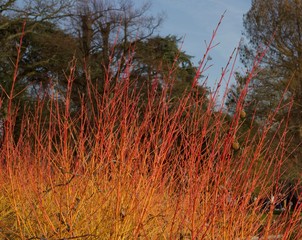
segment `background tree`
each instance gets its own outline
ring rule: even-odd
[[[25,108],[28,110],[34,104],[36,100],[47,97],[50,89],[50,85],[55,85],[61,80],[66,78],[64,72],[68,67],[68,62],[72,59],[75,52],[76,42],[72,36],[67,34],[53,22],[56,16],[61,17],[51,8],[47,8],[51,1],[43,1],[44,11],[45,17],[42,11],[39,16],[38,9],[34,4],[40,1],[23,2],[20,6],[17,1],[1,1],[0,6],[1,11],[0,18],[0,52],[1,100],[2,104],[1,119],[2,123],[6,117],[5,110],[8,100],[8,93],[10,92],[17,58],[17,47],[19,47],[20,36],[24,34],[21,49],[21,54],[19,60],[17,80],[15,86],[15,96],[13,100],[15,106],[19,106],[18,116],[16,116],[15,129],[17,138],[19,126],[21,123],[21,117]],[[26,26],[23,33],[22,27],[24,22],[26,22]]]
[[[150,1],[144,4],[136,7],[133,1],[129,0],[125,1],[111,1],[89,0],[77,0],[76,9],[72,10],[72,34],[77,37],[82,58],[84,68],[83,72],[90,75],[88,77],[94,84],[98,83],[101,91],[105,77],[109,74],[113,81],[117,79],[118,75],[112,69],[119,69],[119,72],[123,71],[125,67],[126,58],[131,54],[132,42],[150,38],[162,21],[162,16],[155,17],[148,14],[150,7]],[[84,89],[86,75],[83,79],[79,79],[78,83]]]
[[[300,120],[302,116],[302,31],[302,0],[266,0],[268,1],[253,0],[251,8],[244,17],[245,38],[249,41],[241,46],[241,58],[244,64],[248,67],[252,65],[255,58],[260,53],[266,49],[266,54],[263,59],[257,70],[258,72],[257,76],[253,78],[250,84],[251,91],[247,97],[249,104],[250,111],[256,110],[256,116],[260,122],[268,112],[275,109],[281,100],[287,103],[292,97],[294,101],[289,124],[289,135],[293,136],[292,143],[292,148],[288,150],[289,154],[302,141],[302,126]],[[282,118],[288,114],[288,107],[279,111],[275,119],[277,124]],[[302,152],[295,151],[295,155],[290,156],[295,159],[300,159]],[[283,93],[287,88],[287,93]],[[244,79],[245,75],[240,77]],[[253,113],[251,111],[248,115]]]
[[[67,18],[71,16],[70,13],[70,9],[72,9],[76,2],[76,0],[29,0],[13,1],[11,0],[7,2],[13,2],[17,3],[13,5],[13,8],[10,8],[11,12],[16,16],[22,17],[37,22],[51,22],[58,25],[60,24],[62,25],[66,22]]]
[[[182,95],[187,90],[191,88],[197,69],[191,61],[192,57],[179,49],[179,40],[176,36],[169,36],[163,37],[157,36],[141,41],[137,41],[135,45],[132,64],[132,78],[137,79],[141,86],[143,84],[145,89],[143,92],[147,93],[151,88],[153,81],[158,81],[160,88],[164,86],[173,85],[172,92],[172,97],[176,97]]]
[[[110,82],[112,90],[115,84],[122,81],[122,73],[126,68],[129,60],[131,60],[131,79],[136,81],[136,86],[141,90],[144,85],[141,97],[142,101],[154,80],[158,80],[160,87],[169,86],[173,81],[172,98],[175,99],[189,89],[195,76],[196,68],[191,61],[191,57],[179,49],[179,39],[175,36],[160,37],[154,34],[157,28],[162,23],[162,16],[156,17],[149,15],[150,2],[136,6],[132,0],[116,1],[86,0],[64,0],[60,1],[48,0],[36,0],[30,1],[24,0],[20,6],[18,1],[6,1],[1,5],[0,26],[1,45],[0,59],[2,98],[6,99],[5,92],[9,92],[11,81],[15,66],[16,56],[16,47],[22,34],[22,24],[26,22],[18,71],[17,91],[21,93],[15,101],[29,104],[46,97],[54,90],[49,87],[55,86],[55,90],[62,96],[66,90],[69,62],[73,59],[77,60],[72,96],[72,110],[76,114],[84,95],[85,103],[89,104],[92,112],[96,109],[96,102],[91,102],[87,90],[92,87],[101,97],[104,90],[103,86],[106,79]],[[204,95],[206,90],[198,85],[197,92]]]

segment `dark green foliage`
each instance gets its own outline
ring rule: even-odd
[[[133,66],[132,77],[138,79],[138,82],[145,82],[145,92],[152,87],[152,81],[158,81],[160,86],[160,87],[173,85],[171,96],[173,98],[177,98],[182,95],[185,91],[189,91],[191,89],[197,68],[192,64],[191,59],[192,57],[179,49],[179,39],[175,36],[170,36],[162,37],[158,36],[156,37],[150,38],[144,41],[139,41],[135,43],[135,48],[133,60]]]

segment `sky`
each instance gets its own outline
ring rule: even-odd
[[[188,54],[195,57],[193,60],[196,66],[205,52],[206,47],[205,43],[210,41],[213,31],[216,27],[222,14],[225,12],[225,15],[216,36],[215,43],[220,43],[210,53],[212,67],[203,75],[208,76],[207,86],[214,88],[215,84],[220,77],[222,69],[226,64],[232,52],[238,45],[242,36],[243,26],[243,16],[249,9],[251,5],[251,0],[151,0],[151,13],[155,15],[164,11],[165,17],[164,21],[158,31],[161,36],[165,36],[169,34],[175,35],[179,37],[184,37],[182,49]],[[236,66],[236,70],[242,70],[242,66],[238,59]],[[143,0],[135,0],[139,2],[143,2]]]

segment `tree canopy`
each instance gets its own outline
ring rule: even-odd
[[[49,0],[17,1],[0,1],[0,22],[1,48],[0,59],[2,98],[4,103],[11,84],[17,58],[17,49],[20,37],[24,34],[18,68],[18,78],[15,88],[18,93],[14,101],[21,103],[33,104],[42,97],[46,97],[54,91],[60,95],[67,91],[69,69],[71,60],[76,60],[71,98],[75,113],[84,98],[87,103],[89,96],[88,92],[92,86],[99,96],[103,94],[105,80],[110,78],[111,90],[121,79],[121,75],[131,60],[131,79],[136,80],[142,91],[142,98],[146,97],[150,85],[156,78],[160,83],[160,87],[173,83],[173,89],[171,97],[175,99],[191,87],[196,70],[191,61],[191,57],[179,49],[179,39],[175,36],[160,36],[155,34],[163,19],[163,15],[153,16],[149,14],[150,2],[136,4],[131,0],[122,1],[80,0],[69,0],[57,1]],[[22,32],[23,23],[27,23],[24,32]],[[204,91],[203,87],[199,87],[200,92]]]
[[[280,109],[274,119],[277,125],[280,120],[288,115],[290,110],[290,116],[288,130],[290,137],[291,135],[292,148],[288,150],[288,154],[295,159],[299,159],[301,154],[297,149],[297,144],[301,143],[302,135],[302,126],[300,120],[302,116],[302,10],[302,0],[269,0],[265,1],[257,0],[253,0],[250,10],[244,16],[244,35],[246,40],[241,47],[241,60],[248,68],[253,66],[254,59],[258,57],[265,51],[265,54],[257,69],[257,75],[253,77],[249,85],[249,91],[245,103],[246,110],[251,119],[256,111],[255,119],[261,122],[269,112],[278,108],[280,102],[288,103],[293,99],[293,105],[291,110],[289,104],[284,108]],[[228,102],[229,106],[236,101],[236,93],[240,92],[245,84],[246,75],[237,75],[237,84],[233,86],[230,92]],[[294,149],[296,154],[291,154]]]

